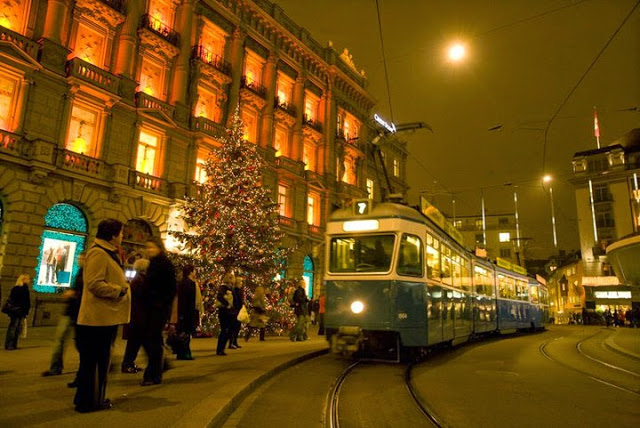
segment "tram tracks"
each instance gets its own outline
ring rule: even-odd
[[[328,394],[325,424],[326,428],[340,428],[340,395],[346,382],[349,377],[357,368],[365,365],[365,363],[359,361],[352,364],[345,369],[336,380],[334,385]],[[407,365],[402,376],[405,388],[410,398],[418,412],[434,427],[444,427],[435,415],[423,402],[413,385],[411,378],[411,372],[415,364],[413,363]]]

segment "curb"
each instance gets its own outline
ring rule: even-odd
[[[604,340],[605,346],[610,350],[616,353],[621,355],[635,360],[640,361],[640,355],[632,352],[618,345],[613,341],[612,337],[616,335],[616,333],[612,334]]]
[[[279,365],[262,374],[251,382],[233,397],[206,425],[207,428],[218,428],[222,427],[229,417],[241,404],[249,395],[266,382],[285,370],[310,359],[323,355],[328,354],[329,348],[311,352],[300,356]]]

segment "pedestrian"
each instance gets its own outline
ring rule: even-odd
[[[228,272],[223,278],[216,296],[216,301],[214,305],[218,310],[218,315],[220,326],[220,331],[217,344],[217,355],[223,356],[227,355],[224,351],[227,344],[231,337],[232,322],[234,318],[233,311],[233,295],[232,288],[236,278],[232,272]]]
[[[148,259],[141,258],[134,261],[133,268],[136,273],[130,284],[131,292],[131,314],[129,324],[125,326],[127,339],[124,356],[121,368],[122,373],[134,374],[142,370],[135,362],[145,334],[146,322],[148,317],[147,308],[144,299],[145,299],[147,283],[147,273],[150,262]]]
[[[292,329],[289,336],[291,341],[302,341],[306,340],[306,326],[308,314],[308,306],[306,293],[304,287],[305,283],[303,279],[299,279],[297,283],[297,287],[294,292],[292,300],[296,319],[296,324]]]
[[[265,341],[265,333],[266,323],[268,319],[266,312],[267,306],[264,287],[257,286],[251,304],[250,320],[245,335],[245,341],[248,341],[253,331],[259,330],[259,341]]]
[[[612,319],[614,327],[618,327],[619,325],[619,320],[617,308],[615,308],[612,317]]]
[[[612,317],[611,312],[609,308],[607,308],[604,313],[604,317],[606,322],[606,326],[607,328],[611,325]]]
[[[5,350],[13,350],[17,349],[18,339],[31,307],[30,296],[28,285],[31,281],[30,276],[26,274],[21,274],[17,279],[16,284],[11,290],[8,298],[2,308],[2,312],[8,315],[10,319],[5,338]]]
[[[202,299],[199,286],[196,281],[196,275],[195,266],[189,264],[183,267],[182,279],[178,286],[178,303],[177,307],[178,311],[178,317],[176,331],[179,337],[184,338],[176,349],[177,360],[194,360],[190,348],[190,340],[199,325],[200,313],[202,313]]]
[[[146,315],[144,329],[142,336],[142,345],[148,357],[148,363],[143,376],[142,386],[156,385],[162,383],[163,361],[163,329],[169,320],[173,303],[177,288],[174,266],[168,258],[162,241],[156,238],[152,238],[146,241],[146,252],[150,260],[142,296],[144,302]]]
[[[55,334],[50,365],[49,369],[41,374],[44,376],[52,376],[62,374],[63,368],[63,356],[65,344],[75,328],[79,306],[79,297],[82,291],[77,292],[83,288],[82,281],[83,269],[85,253],[81,252],[78,256],[77,262],[79,269],[70,290],[65,291],[62,296],[65,301],[65,308],[58,322]]]
[[[232,323],[231,338],[229,346],[229,349],[237,349],[242,347],[238,343],[238,338],[242,323],[238,320],[238,316],[241,310],[244,305],[244,295],[243,278],[239,276],[235,280],[232,291],[233,293],[233,316]]]
[[[319,326],[318,335],[324,335],[325,333],[324,321],[326,298],[325,293],[321,294],[318,300],[318,320]]]
[[[583,325],[588,325],[590,324],[590,320],[588,312],[586,308],[584,306],[582,309],[582,315]]]
[[[105,219],[99,223],[95,240],[86,255],[85,265],[83,274],[84,288],[77,321],[76,334],[77,345],[80,356],[80,364],[77,376],[78,384],[74,400],[75,410],[82,413],[108,409],[112,407],[110,400],[105,398],[107,379],[110,363],[112,345],[119,325],[128,323],[130,315],[130,294],[117,247],[121,244],[123,233],[123,223],[114,219]]]

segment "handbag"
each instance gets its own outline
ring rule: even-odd
[[[6,314],[10,316],[15,316],[20,312],[21,308],[12,301],[10,297],[5,301],[1,309],[1,312]]]
[[[245,324],[249,323],[250,319],[250,317],[245,305],[243,305],[238,314],[237,319],[239,321],[244,324]]]

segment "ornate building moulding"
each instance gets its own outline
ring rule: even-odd
[[[111,29],[111,30],[115,30],[118,25],[124,22],[125,16],[121,13],[113,8],[98,0],[77,0],[73,12],[74,17],[79,18],[83,17],[102,24]]]
[[[165,62],[169,63],[180,53],[179,48],[166,41],[154,34],[149,30],[145,28],[140,28],[138,32],[140,39],[140,52],[151,51],[155,55],[164,60]]]
[[[195,12],[197,15],[201,15],[214,24],[220,28],[228,34],[232,34],[234,30],[234,25],[228,20],[204,2],[198,2],[196,5]]]

